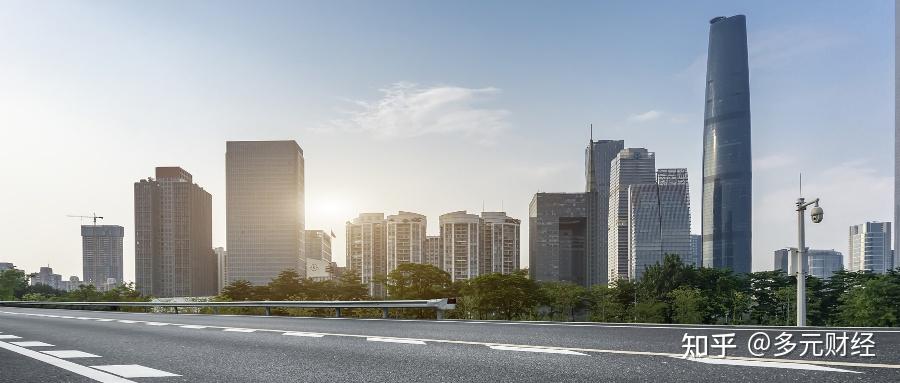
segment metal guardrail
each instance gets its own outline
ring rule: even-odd
[[[212,308],[216,315],[220,307],[244,307],[265,308],[265,315],[271,315],[271,308],[330,308],[335,309],[336,317],[341,317],[341,309],[368,308],[382,309],[383,318],[388,318],[389,309],[434,309],[438,320],[443,319],[445,311],[455,309],[456,298],[445,298],[443,299],[417,300],[350,301],[238,301],[216,302],[63,302],[41,301],[0,301],[0,306],[7,307],[67,308],[74,307],[108,307],[116,310],[120,307],[173,307],[177,315],[179,307],[189,307]]]

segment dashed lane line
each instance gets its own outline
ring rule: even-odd
[[[715,358],[686,358],[685,360],[708,364],[752,367],[776,368],[802,370],[835,372],[852,373],[860,373],[862,372],[804,363],[790,363],[766,361],[752,360],[727,359]]]
[[[544,353],[558,354],[587,356],[588,354],[583,353],[569,350],[561,349],[550,349],[530,347],[523,347],[501,346],[490,346],[490,348],[496,350],[525,352]]]
[[[71,362],[57,357],[4,342],[0,342],[0,348],[55,366],[102,383],[135,383],[135,382],[109,373]]]
[[[0,334],[0,339],[20,339],[21,337],[13,335],[7,334],[2,334],[1,336]]]
[[[402,338],[395,338],[373,337],[367,337],[365,341],[378,342],[392,343],[409,344],[424,345],[427,343],[421,340]]]
[[[305,337],[320,338],[326,336],[323,334],[318,333],[302,332],[287,332],[281,335],[290,336]]]
[[[144,366],[132,364],[133,365],[102,365],[92,366],[90,367],[128,378],[166,377],[181,376],[172,373]]]
[[[43,351],[41,352],[58,358],[64,359],[79,358],[99,358],[99,355],[92,354],[77,350],[53,350],[49,351]]]
[[[222,331],[231,332],[251,333],[257,331],[257,329],[241,328],[226,328]]]
[[[53,347],[54,345],[38,341],[21,341],[19,342],[9,342],[12,344],[23,347]]]

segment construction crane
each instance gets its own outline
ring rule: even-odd
[[[95,226],[97,225],[97,220],[105,218],[101,216],[97,216],[96,213],[92,213],[92,215],[91,216],[79,215],[67,215],[67,217],[70,217],[84,219],[92,219],[94,227]]]

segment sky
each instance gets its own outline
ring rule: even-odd
[[[133,182],[153,175],[155,166],[182,166],[213,196],[213,246],[225,246],[225,141],[295,139],[303,148],[306,164],[306,227],[334,231],[333,258],[344,265],[344,223],[362,212],[414,211],[428,216],[428,233],[437,235],[439,214],[460,210],[472,212],[504,210],[522,221],[522,265],[528,265],[528,205],[535,192],[576,192],[584,190],[584,151],[593,123],[595,139],[624,139],[627,147],[644,147],[656,153],[657,167],[687,167],[690,175],[692,231],[699,234],[703,113],[708,20],[719,15],[747,14],[750,57],[753,164],[753,270],[772,269],[772,251],[796,244],[796,202],[801,171],[806,198],[820,197],[826,221],[807,228],[807,246],[848,252],[848,225],[892,219],[894,22],[893,1],[683,1],[523,2],[489,1],[190,1],[4,1],[0,5],[0,88],[0,258],[30,272],[48,264],[65,277],[81,274],[80,220],[65,215],[102,215],[104,224],[124,225],[124,279],[134,280]]]

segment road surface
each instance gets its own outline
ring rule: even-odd
[[[41,381],[90,382],[349,382],[481,382],[716,381],[779,382],[783,381],[862,382],[900,382],[900,329],[735,327],[607,324],[587,323],[321,318],[133,313],[0,307],[0,382]],[[684,348],[685,343],[700,344],[697,337],[706,339],[708,354],[718,356],[724,350],[728,358],[682,358],[687,351],[702,352],[700,347]],[[768,349],[757,348],[753,356],[747,346],[752,337],[758,346],[766,336],[770,341]],[[796,346],[786,355],[773,355],[785,351],[792,341]],[[792,337],[778,349],[774,345],[788,336]],[[828,348],[838,355],[826,355]],[[734,348],[714,347],[724,344]]]

